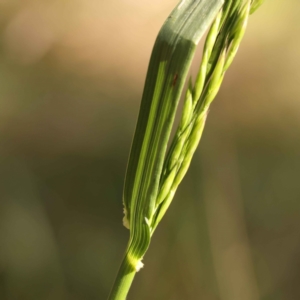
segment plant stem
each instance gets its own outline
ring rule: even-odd
[[[136,271],[130,263],[128,259],[127,252],[126,252],[118,272],[113,286],[109,296],[108,300],[125,300],[128,293],[136,273]]]

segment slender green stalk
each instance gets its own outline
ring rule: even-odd
[[[261,4],[263,0],[182,0],[171,14],[163,26],[156,40],[150,61],[135,134],[130,155],[125,182],[123,203],[125,215],[123,221],[124,225],[130,229],[130,237],[126,252],[110,295],[109,300],[125,300],[135,275],[143,265],[141,261],[149,246],[152,235],[168,208],[180,183],[188,170],[192,158],[201,138],[210,105],[218,92],[225,74],[235,56],[245,31],[249,15]],[[201,65],[194,86],[191,80],[187,91],[181,120],[173,140],[166,155],[168,143],[178,104],[198,42],[207,28],[213,22],[206,38]]]
[[[122,262],[115,280],[113,288],[110,294],[109,299],[120,300],[125,300],[128,293],[136,273],[136,270],[132,265],[128,258],[127,254],[126,254]]]

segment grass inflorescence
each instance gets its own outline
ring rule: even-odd
[[[226,72],[233,61],[245,32],[249,16],[262,4],[263,0],[193,0],[183,0],[174,10],[163,26],[157,38],[152,54],[149,66],[137,125],[128,165],[124,190],[124,216],[123,223],[130,231],[130,237],[123,261],[109,299],[125,299],[135,274],[143,266],[142,260],[150,244],[151,237],[167,210],[181,181],[185,176],[202,135],[210,105],[215,98],[219,90]],[[181,119],[167,153],[167,149],[177,107],[194,53],[197,45],[204,32],[211,23],[210,28],[207,35],[198,74],[194,83],[190,79],[185,97]]]

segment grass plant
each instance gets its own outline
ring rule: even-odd
[[[142,260],[149,246],[152,235],[165,214],[172,200],[179,185],[187,171],[202,134],[210,105],[218,92],[226,72],[234,58],[245,32],[249,16],[262,4],[263,0],[183,0],[176,7],[166,21],[159,33],[155,43],[149,65],[137,124],[130,155],[125,181],[123,202],[124,206],[124,216],[123,223],[130,231],[130,237],[126,251],[108,300],[125,300],[135,275],[143,265]],[[173,139],[169,141],[177,108],[194,54],[198,43],[209,26],[199,71],[194,83],[190,79],[185,97],[181,119]]]

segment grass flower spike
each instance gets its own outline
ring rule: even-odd
[[[158,35],[153,50],[149,65],[135,134],[132,146],[127,170],[124,191],[124,216],[123,223],[130,231],[129,242],[116,280],[108,300],[125,300],[136,272],[143,266],[142,261],[151,241],[151,237],[167,210],[181,181],[185,176],[202,135],[210,105],[218,92],[225,74],[233,60],[244,35],[250,13],[254,12],[263,1],[256,0],[183,0],[177,6],[166,21]],[[173,140],[169,141],[177,108],[194,54],[196,46],[209,25],[211,26],[207,35],[199,71],[194,84],[190,81],[185,97],[181,119]]]

